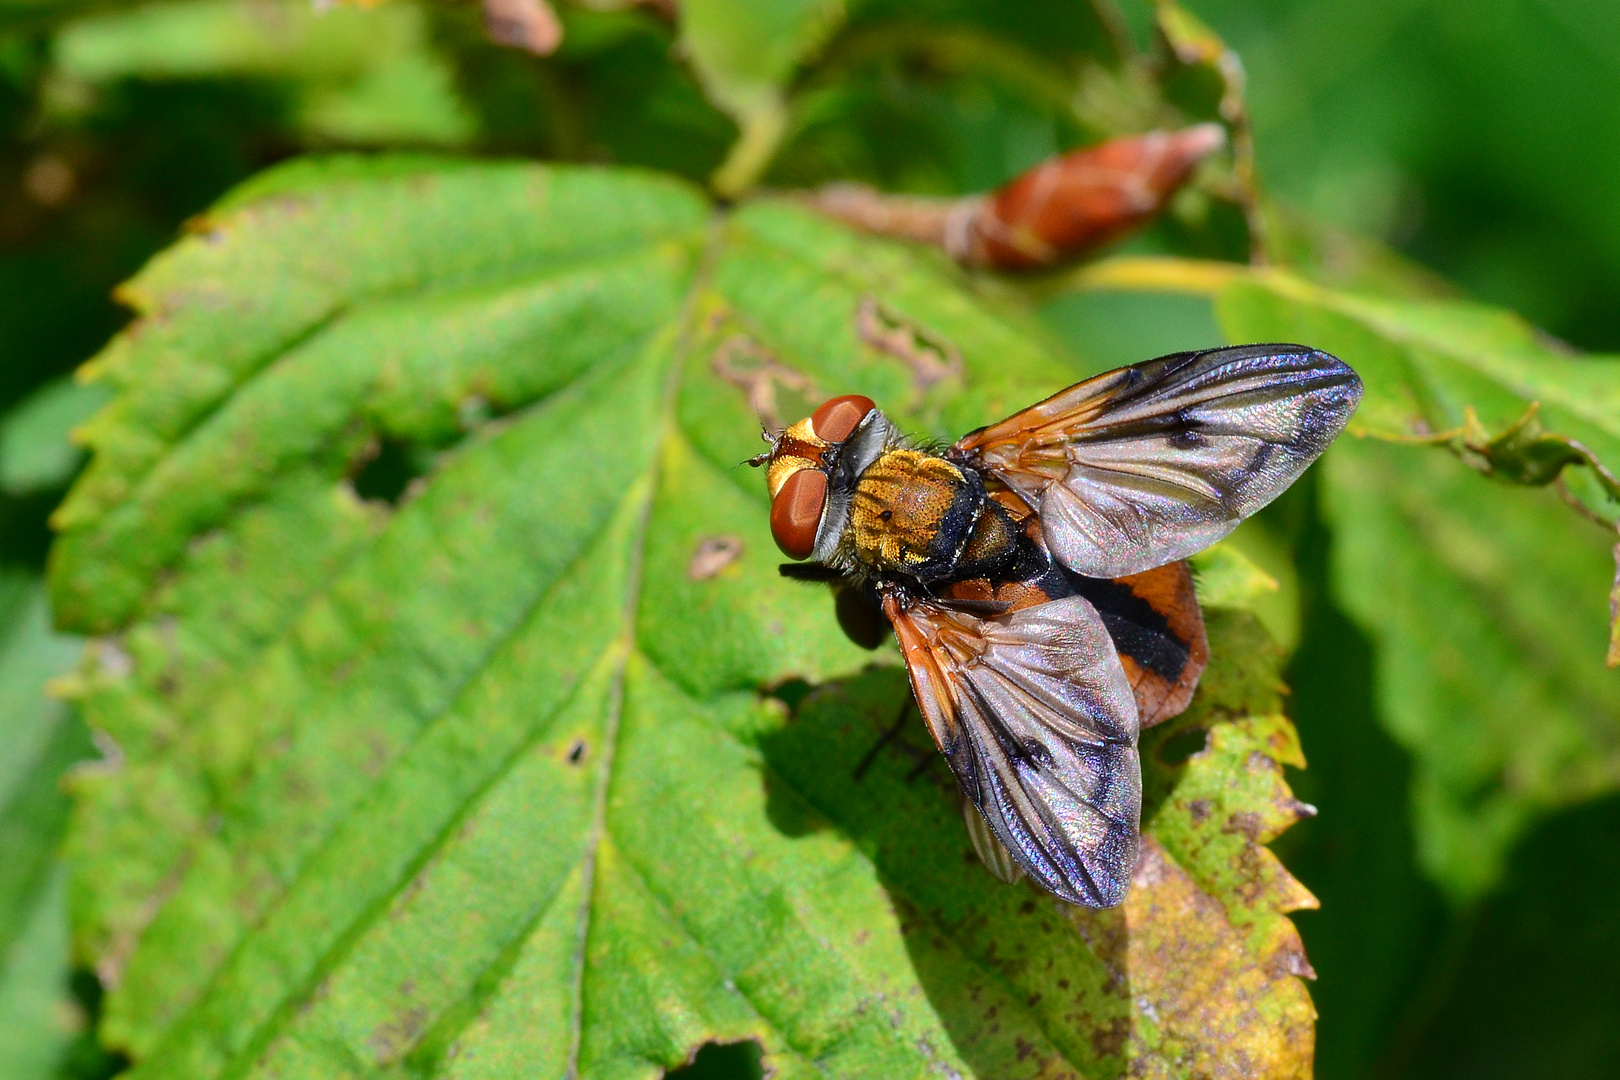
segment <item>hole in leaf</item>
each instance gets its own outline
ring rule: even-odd
[[[102,1048],[95,1035],[104,993],[101,983],[93,972],[79,967],[71,973],[68,983],[69,996],[62,1020],[76,1031],[66,1047],[53,1075],[81,1080],[106,1080],[127,1070],[133,1062],[123,1053]]]
[[[1168,766],[1178,766],[1184,763],[1192,756],[1204,750],[1207,744],[1207,730],[1202,727],[1191,727],[1176,733],[1165,740],[1158,749],[1159,760]]]
[[[761,1080],[765,1076],[762,1064],[762,1048],[758,1042],[750,1040],[726,1044],[710,1042],[699,1047],[690,1064],[665,1072],[666,1080]]]
[[[570,765],[577,765],[583,761],[588,750],[588,745],[584,739],[577,739],[570,748],[567,754],[567,760]]]
[[[368,458],[363,460],[353,478],[354,491],[361,499],[381,501],[396,506],[406,493],[412,482],[425,474],[432,465],[432,454],[428,449],[401,440],[382,439]]]

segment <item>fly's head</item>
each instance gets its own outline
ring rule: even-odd
[[[873,428],[876,420],[886,430],[887,424],[871,399],[858,395],[845,395],[828,400],[809,417],[777,433],[765,433],[771,449],[748,461],[752,466],[766,466],[771,503],[770,523],[773,537],[783,553],[795,561],[830,554],[841,535],[848,512],[849,490],[864,461],[863,446],[882,431]]]

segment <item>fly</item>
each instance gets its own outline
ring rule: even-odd
[[[1187,558],[1225,536],[1287,488],[1342,430],[1362,397],[1361,379],[1341,359],[1300,345],[1235,346],[1172,355],[1096,376],[940,449],[906,436],[866,396],[838,396],[783,432],[766,435],[771,448],[750,463],[767,467],[773,538],[793,563],[781,567],[786,577],[841,582],[840,609],[851,596],[884,614],[897,638],[922,717],[960,785],[970,834],[983,862],[1006,881],[1023,873],[1068,902],[1102,909],[1123,901],[1138,851],[1141,792],[1138,732],[1185,709],[1209,655]]]

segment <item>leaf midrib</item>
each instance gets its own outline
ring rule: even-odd
[[[618,752],[627,669],[635,647],[648,532],[665,462],[664,448],[670,440],[680,436],[676,409],[686,358],[697,332],[695,321],[700,299],[709,286],[723,241],[724,214],[712,214],[702,258],[693,275],[678,318],[679,337],[667,354],[656,436],[652,441],[643,497],[632,539],[619,638],[620,657],[613,678],[590,829],[585,843],[582,894],[573,964],[572,1010],[569,1020],[570,1043],[566,1075],[569,1080],[577,1080],[584,1021],[583,997],[587,947],[593,923],[598,853],[606,830],[606,809]]]
[[[641,480],[646,485],[630,550],[630,571],[626,586],[619,633],[616,639],[619,656],[612,679],[611,702],[593,797],[592,822],[582,849],[586,876],[578,919],[578,937],[574,957],[573,1011],[569,1021],[572,1040],[569,1055],[570,1076],[577,1075],[584,1013],[582,996],[585,973],[586,945],[594,928],[596,862],[602,839],[609,835],[605,812],[614,779],[622,716],[625,680],[638,636],[636,616],[641,598],[643,566],[652,511],[660,484],[668,443],[684,437],[675,410],[695,333],[694,310],[699,300],[711,286],[714,262],[718,255],[727,214],[718,211],[711,224],[711,237],[701,266],[692,279],[679,321],[680,339],[678,346],[668,351],[658,426],[649,465]],[[225,1075],[238,1075],[248,1071],[314,986],[338,964],[357,939],[412,878],[414,872],[442,845],[443,830],[415,853],[410,868],[400,875],[397,882],[356,915],[339,939],[324,954],[298,992],[286,995],[276,1010],[261,1023],[243,1051],[235,1056]],[[1047,1024],[1023,1008],[1021,994],[1001,973],[985,965],[981,957],[964,949],[934,913],[925,913],[926,920],[952,942],[953,950],[1001,989],[1008,1002],[1016,1004],[1028,1021],[1069,1064],[1074,1065]],[[489,665],[488,656],[498,651],[510,634],[491,647],[484,660],[471,667],[462,687],[447,697],[447,705],[433,715],[442,716],[452,710],[466,686],[476,681]],[[312,849],[299,873],[276,900],[277,905],[283,904],[312,864],[318,849]],[[784,786],[829,820],[838,820],[773,770],[771,774],[784,782]],[[209,998],[206,988],[188,1009],[178,1027],[189,1028],[197,1021],[196,1009]],[[255,930],[273,913],[274,907],[261,914],[237,943],[237,951],[246,946]],[[531,743],[557,715],[555,709],[542,724],[537,724],[525,744]],[[826,275],[865,288],[868,284],[845,272]],[[601,529],[582,541],[579,553],[587,552],[601,535]],[[681,928],[707,955],[713,955],[682,920]],[[566,573],[560,571],[556,579],[533,605],[539,607]],[[451,829],[466,809],[476,804],[476,794],[463,803],[462,811],[444,828]],[[325,833],[321,846],[329,843],[346,817]],[[920,914],[928,911],[909,894],[901,893]],[[324,591],[308,597],[300,610],[306,610]],[[508,765],[504,765],[479,790],[496,781]],[[209,986],[229,967],[229,959],[220,966]],[[168,1042],[180,1030],[171,1026],[163,1041]],[[636,864],[635,871],[646,882],[645,870]],[[804,1054],[783,1036],[783,1040],[795,1053]],[[523,626],[524,618],[514,620],[514,628]],[[649,891],[660,904],[667,906],[664,899]],[[647,656],[648,663],[656,670],[663,670]],[[682,679],[671,677],[675,685],[682,685]],[[750,998],[749,1005],[759,1015],[758,1009]],[[782,1028],[774,1021],[770,1021],[780,1034]],[[361,544],[358,550],[365,551],[370,545]],[[870,858],[860,853],[860,857],[870,863]],[[546,398],[530,407],[542,405]]]
[[[494,770],[474,789],[442,827],[405,862],[393,885],[382,891],[354,916],[310,971],[298,992],[290,993],[258,1027],[221,1077],[244,1076],[283,1024],[337,966],[381,913],[385,912],[463,824],[482,796],[508,775],[574,701],[590,673],[587,666],[570,689],[544,717],[540,718]],[[243,950],[252,944],[252,934],[287,904],[349,819],[340,818],[303,860],[299,869],[274,902],[259,915],[254,927],[241,937],[184,1013],[173,1021],[148,1059],[153,1058],[195,1026],[200,1011]],[[524,630],[529,618],[566,582],[567,572],[577,566],[611,525],[611,514],[602,528],[583,539],[579,551],[516,621],[510,631],[492,644],[484,658],[421,729],[424,734],[434,722],[454,713],[499,653]],[[392,771],[410,757],[407,749],[389,766]],[[368,790],[368,797],[374,797],[381,783]]]

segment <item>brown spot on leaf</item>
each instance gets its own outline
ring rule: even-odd
[[[745,544],[740,537],[728,534],[702,538],[687,566],[687,577],[693,581],[705,581],[715,577],[742,556]]]
[[[955,345],[939,336],[909,323],[885,311],[874,297],[867,295],[862,297],[855,316],[855,324],[858,335],[865,344],[904,363],[911,371],[917,390],[922,392],[949,378],[960,378],[963,370],[962,356]]]
[[[134,659],[119,640],[111,637],[97,639],[93,642],[92,653],[101,674],[110,679],[123,679],[134,671]]]
[[[378,1025],[373,1031],[368,1041],[377,1065],[389,1065],[399,1060],[412,1048],[424,1029],[428,1013],[423,1007],[414,1007],[404,1010],[394,1017]]]
[[[1267,969],[1274,977],[1293,976],[1315,980],[1317,976],[1306,956],[1300,943],[1296,940],[1278,949],[1267,962]]]
[[[394,758],[392,743],[381,730],[368,728],[361,732],[360,736],[365,746],[366,755],[360,766],[362,771],[368,776],[374,778],[380,776]],[[306,794],[313,795],[313,790]]]
[[[1120,1016],[1111,1018],[1093,1029],[1091,1039],[1095,1053],[1100,1058],[1107,1058],[1119,1054],[1125,1047],[1130,1031],[1130,1022],[1128,1018]]]
[[[813,404],[821,397],[811,380],[800,372],[781,363],[769,349],[745,334],[733,334],[717,348],[711,359],[711,369],[724,381],[744,391],[751,406],[768,431],[779,431],[801,417],[809,415]],[[790,405],[793,415],[783,415]]]
[[[1274,922],[1275,946],[1265,956],[1285,954],[1269,963],[1255,964],[1252,926],[1234,924],[1221,901],[1204,891],[1190,873],[1175,862],[1152,835],[1146,833],[1124,913],[1129,928],[1127,965],[1131,996],[1139,1011],[1149,1012],[1159,1031],[1197,1032],[1197,1039],[1158,1048],[1168,1072],[1173,1074],[1290,1077],[1309,1080],[1315,1011],[1295,969],[1304,958],[1293,923],[1283,918]],[[1147,1046],[1137,1046],[1136,1052],[1155,1052]]]
[[[1252,842],[1260,842],[1265,826],[1264,821],[1258,813],[1253,811],[1237,811],[1228,816],[1221,831],[1239,833]]]

